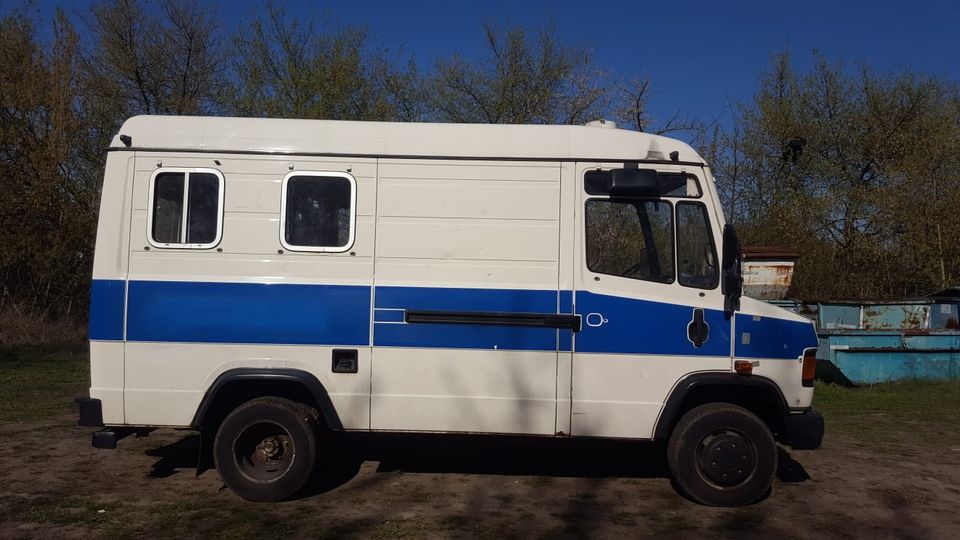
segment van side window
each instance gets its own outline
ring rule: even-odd
[[[223,191],[223,178],[219,171],[208,169],[161,169],[155,172],[151,181],[149,223],[149,240],[154,246],[164,248],[210,248],[219,242],[222,219]]]
[[[356,199],[356,184],[353,177],[344,173],[329,173],[297,172],[288,174],[283,183],[281,242],[287,249],[298,251],[345,252],[352,245],[354,236],[354,219]]]
[[[670,203],[665,201],[592,199],[586,202],[586,257],[588,269],[597,273],[662,283],[672,283],[674,279],[674,237],[673,211]]]
[[[713,289],[717,287],[719,280],[719,272],[716,253],[708,218],[706,207],[699,203],[677,203],[677,230],[678,244],[677,248],[678,270],[678,282],[684,286],[705,289]]]
[[[185,173],[159,173],[154,180],[154,193],[152,213],[153,217],[152,235],[155,242],[164,243],[179,243],[182,223],[183,199]]]

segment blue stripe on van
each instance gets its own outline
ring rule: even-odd
[[[804,348],[817,347],[818,341],[813,325],[808,322],[793,321],[768,317],[762,317],[737,313],[735,326],[736,332],[735,356],[741,358],[772,358],[795,359],[801,356]],[[750,335],[749,344],[744,344],[744,332]]]
[[[134,341],[344,345],[369,345],[370,286],[136,281],[129,282],[127,340]],[[376,287],[374,343],[379,346],[535,350],[571,350],[572,331],[543,328],[429,324],[403,324],[403,309],[561,313],[572,313],[573,294],[569,291],[392,287]],[[575,336],[577,352],[588,353],[700,355],[725,356],[729,354],[729,322],[720,310],[705,310],[711,337],[703,347],[695,349],[686,337],[686,324],[691,319],[692,307],[583,292],[576,293],[577,311],[583,318],[582,331]],[[805,347],[817,346],[812,324],[767,317],[757,320],[751,315],[737,314],[736,356],[747,358],[797,358]],[[90,340],[124,340],[124,280],[93,280],[90,311]],[[587,326],[587,314],[600,312],[607,321],[599,327]],[[742,333],[751,333],[749,346],[742,343]]]
[[[729,333],[730,324],[721,310],[704,309],[705,320],[709,326],[709,337],[702,347],[696,348],[687,336],[687,326],[693,317],[693,307],[577,291],[576,296],[576,307],[583,319],[582,331],[575,336],[575,348],[577,352],[590,353],[687,355],[692,356],[730,356]]]
[[[130,341],[246,343],[348,345],[369,345],[370,288],[365,286],[229,283],[155,281],[130,281],[128,294],[127,337]]]
[[[91,287],[91,295],[89,313],[89,340],[122,340],[124,336],[125,280],[99,280],[93,280]]]
[[[405,320],[405,309],[375,309],[374,314],[374,322],[377,323],[383,322],[384,323],[403,323]]]
[[[467,325],[426,324],[376,324],[374,331],[374,346],[526,350],[552,351],[557,349],[557,330],[549,328],[509,327]],[[375,291],[376,310],[403,309],[466,311],[557,313],[557,290],[543,290],[466,289],[378,286]]]

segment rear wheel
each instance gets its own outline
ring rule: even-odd
[[[283,398],[267,397],[248,401],[231,412],[220,425],[214,443],[214,457],[218,471],[225,484],[242,498],[253,501],[276,501],[288,498],[300,490],[312,474],[316,462],[318,426],[316,411],[309,407]]]
[[[759,418],[742,407],[725,403],[713,403],[695,407],[683,416],[671,435],[668,447],[668,463],[679,488],[688,496],[699,503],[712,506],[739,506],[754,503],[769,491],[777,466],[777,448],[771,432]]]

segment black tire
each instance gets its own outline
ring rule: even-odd
[[[300,490],[310,477],[317,461],[318,415],[314,409],[286,399],[275,397],[264,397],[249,401],[234,409],[221,423],[214,441],[214,457],[217,469],[224,483],[239,496],[250,501],[277,501],[287,499]]]
[[[696,407],[683,416],[671,435],[667,451],[669,467],[680,490],[694,501],[710,506],[742,506],[756,502],[769,492],[777,466],[777,447],[771,432],[759,418],[744,408],[726,403],[711,403]]]

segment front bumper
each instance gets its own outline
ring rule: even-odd
[[[789,444],[793,449],[802,450],[810,450],[820,448],[824,434],[824,418],[819,412],[811,408],[800,413],[788,414],[784,419]]]

